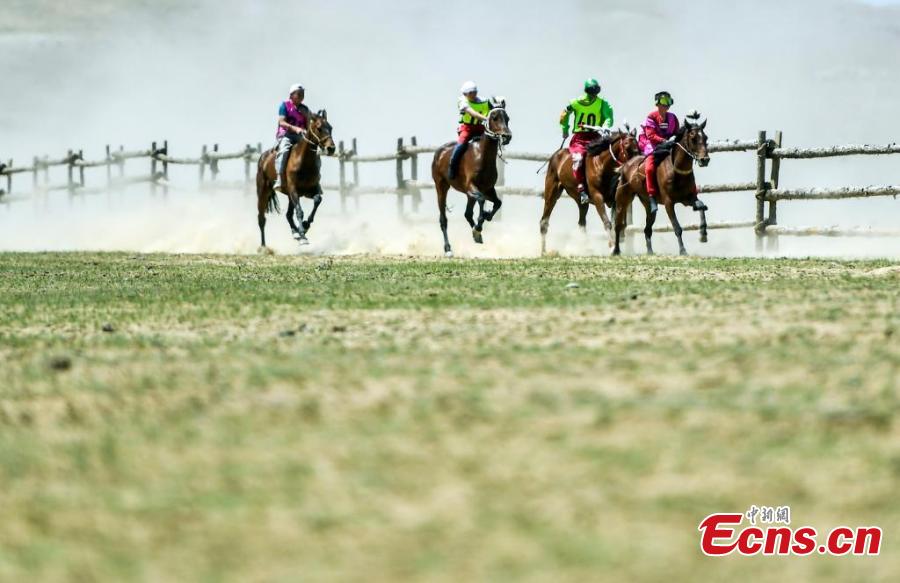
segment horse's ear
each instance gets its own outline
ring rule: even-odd
[[[317,112],[317,116],[327,120],[327,112],[325,108],[321,109]]]
[[[707,124],[707,120],[705,120],[700,124],[699,128],[702,130],[704,130]]]

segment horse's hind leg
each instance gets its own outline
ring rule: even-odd
[[[261,198],[258,198],[258,224],[260,232],[261,240],[261,247],[264,249],[266,246],[265,237],[266,213],[267,201],[265,201]]]
[[[287,210],[286,214],[286,218],[289,224],[292,234],[295,239],[299,239],[299,232],[296,224],[294,219],[295,207],[294,201],[289,196],[289,201]]]
[[[578,201],[578,209],[579,211],[578,226],[582,232],[586,230],[586,219],[590,204],[588,203],[582,204]]]
[[[615,232],[614,235],[614,244],[612,254],[616,256],[621,254],[620,242],[626,228],[627,210],[631,205],[634,195],[627,181],[617,187],[615,202],[614,219]]]
[[[444,243],[444,252],[446,257],[452,257],[453,255],[447,232],[448,224],[446,209],[446,199],[449,188],[449,184],[442,180],[435,180],[435,185],[437,193],[437,200],[439,211],[439,222],[443,237]]]
[[[540,221],[541,245],[541,253],[543,256],[546,252],[546,237],[549,225],[549,219],[558,200],[561,194],[561,188],[558,181],[553,188],[545,189],[544,198],[544,205],[542,217]]]

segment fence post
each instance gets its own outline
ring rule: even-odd
[[[205,169],[207,162],[207,146],[203,144],[200,158],[199,171],[199,181],[201,184],[201,186],[204,181],[205,175]]]
[[[124,146],[120,145],[119,149],[118,168],[118,174],[120,179],[124,179],[124,174],[125,160],[123,156],[124,152]]]
[[[246,144],[244,152],[244,173],[245,183],[250,183],[250,165],[252,152],[252,148],[250,144]]]
[[[403,156],[404,154],[403,137],[397,139],[396,166],[397,198],[397,205],[398,215],[402,217],[404,203],[403,199],[405,188],[405,182],[403,174]]]
[[[773,158],[771,164],[771,188],[775,189],[779,189],[779,181],[781,158]],[[766,226],[777,225],[777,201],[772,200],[768,204],[768,217],[766,221]],[[767,251],[778,252],[778,233],[767,232]],[[774,145],[777,149],[782,146],[782,131],[778,130],[775,134]]]
[[[352,163],[354,194],[354,201],[356,210],[358,210],[360,205],[359,194],[359,165],[356,159],[358,154],[357,143],[355,136],[352,140],[352,153],[353,159]]]
[[[6,176],[6,185],[7,183],[6,191],[6,195],[10,195],[12,192],[12,173],[8,173]],[[8,159],[7,169],[11,170],[13,166],[13,159]]]
[[[36,156],[34,156],[33,161],[33,189],[37,191],[38,183],[38,179],[40,159]]]
[[[218,158],[213,158],[210,162],[210,170],[211,180],[215,181],[219,172],[218,164],[219,162]],[[219,150],[219,144],[213,144],[213,153],[217,154]]]
[[[157,142],[153,141],[151,144],[150,156],[151,154],[151,166],[150,175],[151,193],[155,195],[157,191],[157,160],[156,156],[157,148]]]
[[[112,163],[111,154],[111,149],[109,143],[105,147],[106,160],[105,158],[106,163],[105,168],[106,168],[107,186],[108,190],[111,186],[112,181],[111,178],[111,161]]]
[[[85,170],[84,166],[79,166],[79,183],[81,188],[84,188],[85,184]],[[81,162],[84,160],[83,155],[83,150],[79,150],[78,154],[78,158]]]
[[[496,186],[505,186],[505,168],[506,164],[501,158],[497,164],[497,177]]]
[[[346,180],[345,157],[345,149],[344,142],[341,140],[338,145],[339,180],[339,189],[341,212],[346,213]]]
[[[44,184],[46,187],[49,183],[49,156],[44,154],[43,160],[43,164],[42,168],[44,172]]]
[[[169,186],[169,181],[168,162],[165,158],[162,162],[162,176],[164,180],[163,188],[163,192],[164,196],[168,196]],[[162,149],[160,153],[167,157],[168,157],[168,140],[164,140]]]
[[[414,152],[411,156],[411,180],[414,185],[411,191],[412,197],[412,209],[414,213],[418,213],[421,201],[422,200],[421,193],[418,183],[418,154]],[[412,136],[410,140],[411,145],[414,149],[417,145],[417,140],[416,136]]]
[[[74,154],[71,149],[67,151],[67,188],[71,196],[74,192]]]
[[[757,184],[756,197],[757,201],[756,208],[755,228],[754,229],[756,237],[756,251],[760,253],[763,249],[763,240],[766,225],[765,218],[765,198],[767,190],[766,175],[766,159],[768,146],[766,130],[758,132],[757,149]]]

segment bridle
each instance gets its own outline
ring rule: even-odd
[[[494,112],[502,112],[505,116],[506,114],[505,108],[501,107],[495,107],[490,110],[484,123],[484,135],[490,139],[497,141],[498,147],[498,157],[505,163],[507,163],[503,155],[503,145],[504,147],[503,139],[509,134],[504,134],[490,130],[490,119]]]
[[[313,147],[316,152],[318,151],[321,145],[324,140],[321,136],[321,134],[314,134],[311,127],[304,131],[301,135],[305,141]],[[310,134],[316,141],[314,142],[307,137],[307,134]]]
[[[694,162],[699,162],[699,158],[682,145],[679,140],[674,143],[679,148],[692,159],[692,167]],[[693,168],[686,170],[679,169],[673,160],[673,168],[676,173],[682,175],[687,175],[693,173]]]
[[[609,142],[609,151],[614,162],[616,163],[617,167],[621,167],[626,163],[619,160],[615,153],[613,148],[613,144],[622,142],[626,136],[625,134],[621,134],[617,140]]]

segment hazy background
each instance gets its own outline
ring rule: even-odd
[[[361,153],[382,153],[392,149],[397,137],[417,135],[420,143],[438,144],[454,137],[457,89],[464,79],[476,79],[485,95],[504,94],[512,118],[513,150],[551,151],[559,144],[558,112],[589,76],[598,77],[619,121],[640,122],[652,107],[652,94],[663,88],[674,93],[677,114],[696,107],[708,117],[710,139],[753,139],[759,129],[784,131],[785,146],[893,142],[900,136],[898,59],[900,52],[900,10],[895,2],[858,0],[691,2],[565,0],[558,2],[307,2],[83,0],[0,0],[0,158],[29,162],[34,154],[63,155],[68,148],[83,148],[88,159],[101,157],[106,143],[134,149],[168,138],[172,155],[197,156],[202,145],[218,142],[225,151],[273,139],[276,109],[291,82],[304,83],[311,108],[327,107],[338,139],[358,138]],[[106,249],[253,252],[258,244],[254,197],[238,192],[196,192],[196,168],[172,172],[174,188],[167,199],[149,197],[143,185],[119,194],[70,198],[63,193],[0,206],[0,249]],[[307,252],[374,252],[436,254],[442,250],[432,192],[428,191],[419,215],[398,222],[392,197],[367,198],[360,211],[341,218],[336,196],[326,199]],[[474,247],[462,216],[463,195],[452,195],[452,240],[463,255],[492,256],[532,255],[538,252],[540,200],[507,196],[502,221],[487,226],[484,247]],[[786,161],[781,172],[784,187],[900,183],[898,157]],[[884,199],[780,204],[779,224],[897,227],[898,201]],[[781,254],[900,256],[898,239],[844,240],[781,237]],[[575,230],[576,205],[562,199],[550,224],[550,246],[565,253],[607,253],[598,219],[590,215],[587,239]],[[719,154],[698,175],[700,182],[752,181],[756,164],[751,154]],[[752,231],[712,231],[709,243],[701,247],[694,232],[685,241],[693,254],[753,254]],[[706,194],[710,220],[752,220],[755,202],[751,193]],[[543,185],[535,163],[511,162],[507,184]],[[270,216],[268,235],[278,251],[296,252],[283,218]],[[390,184],[393,167],[363,165],[363,183]],[[222,163],[223,179],[241,177],[242,163]],[[658,251],[675,251],[673,234],[657,234]],[[105,181],[103,169],[88,172],[88,185]],[[337,164],[325,160],[325,177],[334,182]],[[693,212],[678,210],[683,224],[697,222]],[[31,185],[27,176],[13,185],[20,191]],[[427,159],[420,165],[420,176],[429,176]]]

